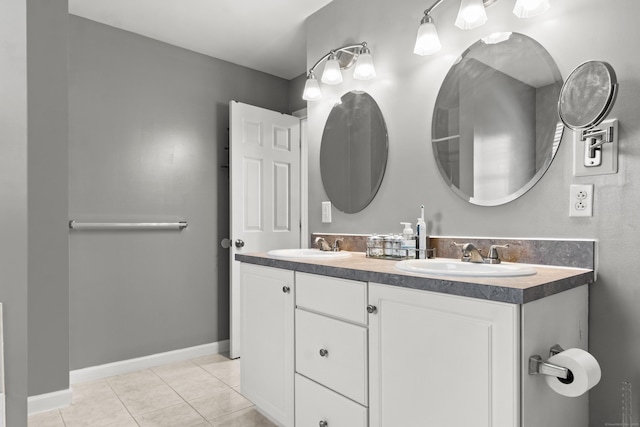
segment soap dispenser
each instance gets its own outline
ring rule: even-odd
[[[416,242],[412,227],[410,222],[400,222],[404,226],[403,230],[402,235],[401,256],[405,257],[416,258]]]

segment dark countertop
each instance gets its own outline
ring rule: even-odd
[[[523,304],[593,282],[595,277],[594,271],[589,269],[558,267],[538,265],[529,265],[537,271],[536,275],[515,277],[467,277],[436,275],[420,275],[403,272],[394,268],[395,261],[367,258],[364,253],[353,252],[351,257],[328,260],[281,258],[271,257],[264,253],[236,254],[235,259],[241,262],[326,276],[377,283],[408,288],[515,304]]]

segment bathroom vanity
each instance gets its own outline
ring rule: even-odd
[[[529,356],[540,355],[546,360],[551,346],[588,349],[588,284],[594,281],[594,270],[535,265],[536,275],[517,277],[457,277],[441,275],[418,275],[395,270],[394,262],[367,258],[361,253],[352,253],[352,257],[326,260],[273,258],[265,254],[235,255],[241,263],[242,313],[242,392],[269,418],[283,426],[370,426],[374,427],[393,426],[580,427],[588,424],[588,396],[569,398],[558,395],[548,387],[542,375],[528,375]]]

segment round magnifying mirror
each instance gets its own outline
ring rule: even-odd
[[[365,208],[374,198],[381,184],[385,171],[388,149],[387,131],[383,115],[374,99],[367,92],[353,91],[344,94],[331,110],[322,135],[320,151],[320,167],[322,180],[326,193],[335,207],[344,213],[356,213]]]
[[[609,113],[615,101],[618,86],[616,75],[610,64],[600,61],[588,61],[575,68],[567,78],[562,87],[558,104],[558,113],[564,125],[573,130],[586,130],[598,125]]]

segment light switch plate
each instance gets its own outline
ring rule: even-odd
[[[332,206],[330,201],[326,201],[322,202],[322,222],[325,223],[331,223],[332,221],[331,214],[331,210]]]
[[[581,141],[581,133],[577,131],[573,131],[573,151],[574,149],[573,172],[574,176],[589,176],[609,174],[614,174],[618,172],[618,119],[610,119],[603,122],[596,128],[601,129],[612,126],[614,129],[613,138],[613,142],[602,144],[600,153],[601,161],[601,166],[585,167],[585,141]]]

